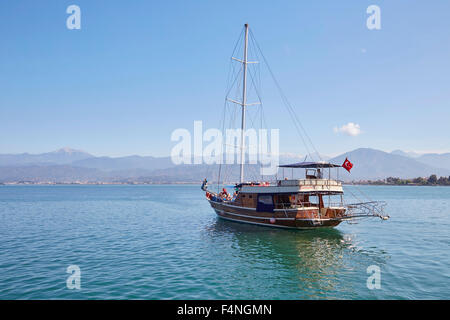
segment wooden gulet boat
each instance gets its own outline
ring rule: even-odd
[[[244,152],[242,150],[240,167],[240,183],[236,184],[233,197],[228,194],[224,188],[221,192],[209,191],[206,178],[200,188],[205,191],[207,199],[214,210],[219,217],[228,220],[258,225],[282,228],[305,229],[329,227],[335,227],[343,221],[367,217],[378,217],[386,221],[390,216],[385,215],[383,210],[385,203],[378,201],[372,201],[344,204],[342,182],[337,179],[331,179],[331,169],[335,170],[338,178],[340,165],[330,163],[322,161],[314,162],[302,162],[278,166],[282,168],[305,169],[305,175],[304,179],[283,178],[272,183],[264,182],[244,182]],[[241,105],[242,109],[241,129],[243,134],[245,127],[246,97],[247,54],[248,38],[248,26],[246,23],[245,29],[244,60],[234,59],[242,63],[243,73],[243,88]],[[244,139],[241,135],[240,149],[244,150]],[[324,170],[328,170],[328,179],[323,178]]]

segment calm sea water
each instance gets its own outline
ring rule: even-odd
[[[306,231],[281,230],[241,224],[218,219],[205,200],[199,186],[0,186],[0,299],[271,299],[450,299],[450,221],[450,187],[400,187],[368,186],[359,188],[372,198],[386,200],[391,218],[388,222],[373,218],[356,224],[342,224],[335,229]],[[69,290],[66,286],[68,265],[78,265],[81,270],[81,290]],[[367,268],[372,265],[380,266],[381,273],[381,289],[368,290],[366,283],[368,277]],[[347,191],[357,194],[355,186],[348,186]]]

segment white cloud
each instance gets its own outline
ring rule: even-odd
[[[360,125],[352,122],[349,122],[349,123],[342,126],[338,128],[339,127],[336,127],[333,129],[335,133],[343,133],[352,136],[357,136],[362,133],[361,132]]]

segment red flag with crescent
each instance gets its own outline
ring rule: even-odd
[[[346,169],[349,173],[351,169],[352,169],[353,165],[347,158],[346,158],[343,164],[342,163],[342,167]]]

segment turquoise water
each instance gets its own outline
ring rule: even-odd
[[[398,187],[372,186],[358,187],[372,198],[386,200],[391,218],[388,222],[373,218],[356,224],[342,224],[335,229],[306,231],[279,230],[219,220],[204,199],[199,186],[0,186],[0,299],[271,299],[450,299],[449,249],[450,239],[450,187]],[[66,267],[77,264],[81,270],[81,290],[66,288]],[[366,285],[367,266],[378,265],[381,271],[381,289],[369,290]],[[357,192],[354,186],[348,186],[346,191]]]

